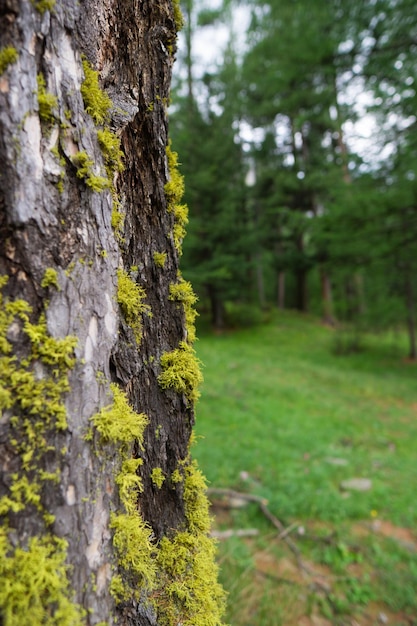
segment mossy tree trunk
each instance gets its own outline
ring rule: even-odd
[[[217,585],[203,480],[188,454],[194,415],[193,405],[200,376],[192,345],[193,293],[178,273],[180,242],[186,217],[180,202],[182,184],[167,139],[167,106],[177,30],[180,20],[177,4],[131,0],[3,0],[0,9],[0,511],[0,622],[1,626],[100,624],[220,624],[222,592]]]

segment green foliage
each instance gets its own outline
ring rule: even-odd
[[[190,402],[196,401],[199,397],[198,387],[203,379],[200,368],[200,361],[196,356],[193,348],[185,342],[180,342],[178,347],[172,351],[163,354],[160,359],[162,370],[158,377],[158,381],[163,389],[174,389],[177,393],[184,394]]]
[[[81,87],[81,93],[83,98],[86,111],[90,114],[96,124],[103,124],[108,121],[109,116],[109,112],[112,106],[111,100],[107,94],[100,89],[98,77],[98,72],[92,69],[86,58],[82,62],[85,78]],[[106,142],[107,146],[109,145],[109,141],[107,137]]]
[[[46,85],[44,76],[38,73],[37,78],[38,90],[37,94],[39,110],[39,115],[42,121],[50,124],[55,121],[55,117],[54,110],[56,110],[58,106],[58,101],[56,97],[52,94],[46,91]]]
[[[70,600],[71,590],[68,584],[66,558],[66,542],[55,537],[46,536],[41,538],[35,537],[30,539],[27,548],[17,547],[11,548],[8,541],[6,528],[0,528],[0,578],[2,582],[0,586],[0,609],[4,626],[28,626],[32,624],[36,626],[81,626],[84,622],[84,616],[82,610]]]
[[[107,178],[94,174],[93,170],[94,162],[85,151],[81,151],[72,157],[72,161],[77,170],[76,174],[78,178],[84,180],[87,186],[95,192],[99,193],[110,188],[110,183]]]
[[[185,326],[187,333],[187,342],[192,344],[195,340],[195,319],[198,314],[194,307],[198,299],[193,290],[191,283],[184,280],[179,273],[178,279],[178,283],[172,284],[170,286],[169,298],[170,300],[182,303],[185,315]]]
[[[5,72],[9,65],[14,64],[18,59],[18,53],[16,49],[10,46],[0,49],[0,76]]]
[[[117,300],[127,323],[132,329],[135,335],[136,341],[140,343],[142,331],[141,314],[151,315],[151,310],[149,305],[144,304],[143,300],[146,298],[146,291],[132,279],[125,270],[119,268],[117,272],[118,280],[118,285]]]

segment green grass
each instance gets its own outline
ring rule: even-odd
[[[339,537],[328,547],[328,559],[323,562],[306,540],[301,543],[308,557],[335,570],[330,551],[337,551],[344,541],[349,546],[350,527],[357,522],[388,521],[396,526],[413,529],[417,521],[415,494],[417,483],[416,447],[417,441],[417,366],[402,358],[407,353],[405,337],[384,335],[365,338],[363,352],[341,356],[334,355],[336,331],[323,326],[318,320],[294,313],[281,313],[267,324],[217,335],[202,333],[196,345],[198,357],[204,362],[204,383],[197,409],[197,433],[200,437],[194,453],[211,485],[247,491],[266,498],[270,511],[286,525],[296,520],[303,526],[323,524]],[[388,584],[387,568],[398,568],[398,576],[417,584],[417,560],[415,554],[408,554],[408,560],[386,547],[386,539],[373,536],[384,557],[369,548],[367,538],[360,547],[363,573],[371,579],[358,588],[356,582],[341,587],[339,602],[326,599],[333,614],[355,605],[368,604],[372,598],[384,598],[388,606],[392,595],[394,611],[417,611],[417,604],[409,584],[403,584],[403,594]],[[271,531],[254,506],[233,515],[232,523],[239,526],[258,526],[264,533]],[[265,609],[265,594],[260,595],[256,610],[270,616],[252,621],[238,621],[232,610],[233,625],[292,623]],[[340,482],[354,476],[372,479],[372,489],[363,493],[341,491]],[[227,558],[229,547],[222,543],[225,570],[241,567],[239,556]],[[346,465],[334,465],[328,459],[343,459]],[[248,577],[248,567],[243,563],[244,579]],[[349,559],[342,567],[354,567]],[[252,541],[254,554],[260,548]]]

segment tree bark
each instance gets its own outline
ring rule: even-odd
[[[100,624],[170,625],[182,623],[205,624],[206,614],[219,625],[223,595],[217,584],[212,545],[207,538],[207,508],[203,479],[189,457],[189,444],[194,418],[198,364],[191,347],[190,306],[186,303],[184,281],[178,277],[179,252],[176,204],[180,194],[168,186],[182,187],[181,177],[167,158],[167,107],[179,14],[178,3],[129,0],[4,0],[0,6],[0,279],[0,573],[0,622],[2,626]],[[211,573],[204,583],[198,563],[204,558]],[[183,555],[174,567],[170,551]],[[188,595],[185,604],[178,588]]]
[[[285,271],[282,270],[278,272],[277,289],[277,305],[279,309],[284,310],[285,308]]]

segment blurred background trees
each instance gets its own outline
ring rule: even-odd
[[[218,329],[238,318],[243,322],[256,320],[262,311],[275,306],[319,313],[328,324],[349,322],[357,328],[407,325],[410,342],[410,357],[416,358],[415,303],[417,288],[417,219],[416,196],[417,134],[416,130],[417,14],[411,0],[365,0],[348,3],[337,0],[306,1],[272,0],[265,2],[209,4],[201,0],[185,0],[183,8],[187,21],[178,58],[170,126],[175,149],[181,154],[190,216],[182,263],[184,274],[191,279],[200,298],[200,307],[210,312],[212,322]]]

